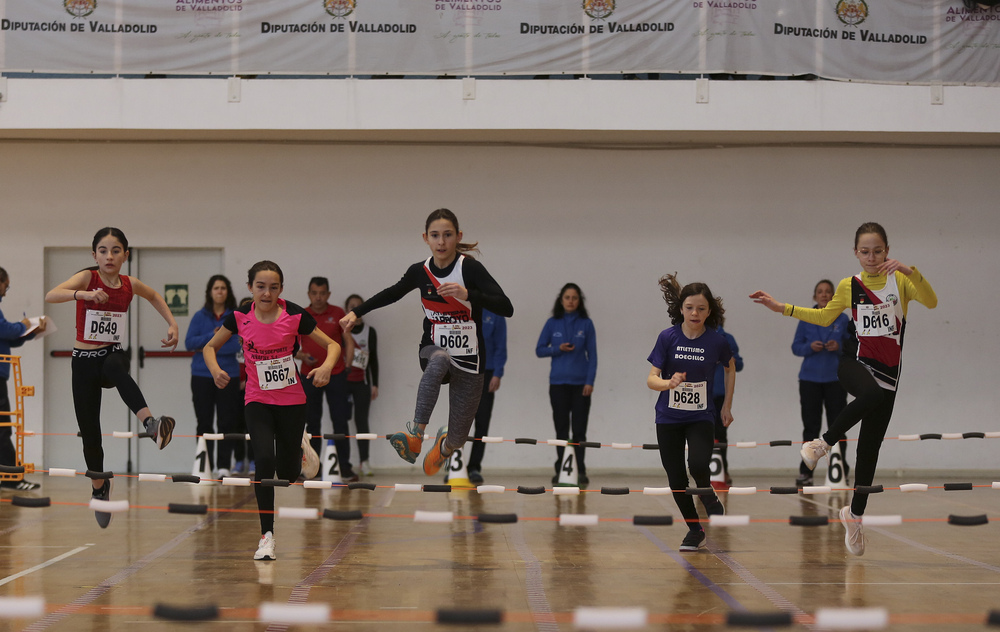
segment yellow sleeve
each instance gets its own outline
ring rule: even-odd
[[[908,277],[898,271],[896,272],[897,278],[897,284],[900,289],[901,298],[903,302],[903,312],[905,318],[907,311],[907,305],[910,300],[915,300],[930,309],[936,308],[938,301],[935,292],[929,283],[915,266],[911,266],[912,274]]]
[[[844,310],[851,307],[851,276],[840,280],[834,295],[825,308],[808,308],[786,304],[783,314],[813,324],[825,327],[831,325]]]

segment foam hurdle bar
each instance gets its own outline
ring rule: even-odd
[[[598,607],[578,607],[573,614],[573,623],[575,628],[588,630],[601,629],[624,629],[641,628],[647,625],[648,616],[645,608]]]
[[[227,486],[245,486],[249,487],[252,483],[251,479],[247,478],[237,477],[223,477],[222,481],[222,485]]]
[[[633,518],[633,524],[639,526],[669,526],[673,524],[673,519],[672,515],[635,515]]]
[[[828,516],[789,516],[789,524],[796,526],[825,526],[829,524],[829,520]]]
[[[207,441],[210,440],[224,440],[225,438],[224,433],[206,433],[201,436]]]
[[[494,514],[485,513],[478,515],[477,520],[481,523],[496,523],[501,524],[518,522],[518,517],[516,513]]]
[[[644,487],[642,493],[645,495],[672,495],[672,490],[668,487]]]
[[[883,485],[879,484],[880,485],[873,485],[869,486],[859,485],[855,490],[856,493],[865,493],[869,494],[878,493],[883,493],[884,489]]]
[[[497,436],[498,437],[489,436],[485,436],[480,439],[484,443],[501,443],[504,441],[503,437]]]
[[[852,609],[848,608],[842,609],[822,608],[817,610],[815,617],[815,627],[823,629],[850,630],[863,629],[867,630],[885,628],[889,622],[889,615],[887,610],[883,608],[858,608]]]
[[[750,515],[709,515],[709,524],[716,526],[745,526],[750,524]]]
[[[898,440],[903,441],[916,441],[920,439],[920,434],[902,434],[898,436]]]
[[[938,433],[926,433],[920,435],[920,440],[942,440],[942,434]]]
[[[175,606],[164,604],[156,604],[153,610],[153,617],[161,619],[179,621],[200,621],[213,620],[219,618],[219,612],[218,607],[214,605],[200,606]]]
[[[110,513],[118,513],[127,512],[129,509],[129,500],[109,501],[92,498],[89,504],[89,508],[97,512]]]
[[[536,445],[538,440],[532,438],[515,438],[515,444],[525,444]]]
[[[540,494],[544,494],[546,490],[543,486],[535,487],[522,486],[518,486],[517,493],[524,494],[535,495]]]
[[[424,485],[418,484],[411,484],[395,483],[394,490],[398,492],[421,492]]]
[[[416,510],[414,514],[414,522],[429,523],[449,523],[453,521],[454,517],[453,512],[447,511],[430,511]]]
[[[1000,610],[993,610],[988,613],[986,624],[991,625],[1000,626]]]
[[[373,483],[351,482],[347,486],[349,490],[362,489],[373,491],[376,489],[376,485]]]
[[[25,470],[23,466],[18,466],[0,465],[0,473],[17,474],[23,474]]]
[[[479,485],[476,489],[478,493],[504,493],[507,489],[501,485]]]
[[[728,495],[750,495],[754,494],[758,491],[756,487],[730,487],[728,491]]]
[[[792,446],[792,441],[790,440],[773,440],[769,442],[769,447],[775,447]]]
[[[587,442],[580,442],[579,445],[580,447],[587,448],[600,449],[603,445],[599,442],[585,441]]]
[[[899,488],[901,492],[915,492],[926,491],[929,489],[927,484],[912,483],[910,484],[902,484]]]
[[[564,447],[568,446],[568,441],[566,440],[554,439],[550,439],[545,442],[551,446]]]
[[[862,515],[862,525],[879,526],[897,526],[902,524],[902,515]]]
[[[993,431],[995,432],[985,432],[984,434],[984,438],[1000,438],[1000,432]]]
[[[93,480],[105,480],[109,479],[114,478],[114,473],[109,471],[105,472],[98,472],[90,470],[87,470],[85,475]]]
[[[199,484],[201,480],[199,476],[193,475],[183,475],[177,474],[171,476],[172,481],[176,483],[179,482]]]
[[[942,433],[942,439],[947,440],[956,440],[964,438],[963,433]]]
[[[261,485],[265,487],[289,487],[291,483],[287,480],[281,479],[264,479],[260,481]]]
[[[992,483],[991,488],[994,489],[1000,489],[1000,482],[995,482],[997,481],[993,482]]]
[[[962,439],[969,439],[976,438],[980,439],[985,438],[985,433],[981,432],[967,432],[962,434]]]
[[[168,513],[200,515],[207,514],[208,510],[207,504],[192,504],[170,503],[168,505]]]
[[[757,443],[753,441],[749,442],[737,442],[735,447],[744,449],[751,448],[757,448]]]
[[[973,485],[970,481],[970,483],[944,483],[944,491],[970,491],[973,489]]]
[[[831,486],[802,486],[802,494],[824,494],[833,492]]]
[[[593,526],[598,524],[599,518],[597,514],[560,514],[559,521],[560,526]]]
[[[42,508],[51,506],[51,502],[49,497],[37,497],[19,496],[20,495],[11,497],[11,504],[14,506],[18,506],[32,508]]]
[[[312,480],[304,480],[303,483],[303,487],[309,489],[331,489],[333,484],[332,481]]]
[[[323,513],[323,518],[328,519],[341,521],[352,520],[359,520],[364,517],[361,510],[337,510],[325,509]]]
[[[988,524],[989,520],[986,514],[974,516],[959,516],[951,514],[948,518],[948,523],[953,525],[962,526],[975,526]]]
[[[557,487],[553,488],[553,495],[571,495],[575,496],[580,494],[580,488],[575,486],[570,486],[566,487]]]
[[[685,490],[685,494],[691,496],[695,496],[714,495],[715,491],[713,487],[690,487]]]
[[[113,431],[112,436],[115,438],[131,438],[135,436],[135,433],[128,431]]]
[[[425,492],[452,492],[452,486],[445,484],[424,484],[421,489]]]
[[[160,474],[140,473],[138,476],[138,482],[163,482],[167,479],[165,474]]]
[[[355,440],[375,440],[379,438],[379,435],[375,433],[359,433],[355,435]]]
[[[144,432],[140,432],[136,434],[137,439],[138,438],[154,438],[155,434],[154,433]],[[79,432],[77,436],[80,436]]]
[[[249,439],[249,436],[244,433],[224,433],[224,440],[237,441],[241,441]]]
[[[783,487],[778,486],[772,487],[769,490],[771,494],[797,494],[799,490],[797,487]]]
[[[0,597],[0,618],[25,619],[39,618],[45,615],[45,602],[43,597]]]
[[[322,603],[292,604],[280,603],[262,603],[258,612],[258,620],[263,622],[284,623],[324,623],[329,621],[330,615],[330,604]]]
[[[67,477],[75,477],[77,473],[75,469],[65,468],[48,468],[48,476]]]
[[[317,508],[313,508],[307,507],[303,508],[297,507],[279,507],[277,511],[277,518],[301,519],[310,520],[319,518],[319,513]]]
[[[436,623],[443,624],[477,625],[484,624],[501,624],[503,621],[503,612],[499,610],[455,610],[440,609],[436,613]]]
[[[659,449],[659,445],[657,444],[642,444],[642,449],[645,450],[657,450]]]
[[[343,433],[339,433],[331,434],[323,434],[322,437],[325,440],[331,440],[335,441],[347,439],[347,435]]]
[[[601,494],[608,495],[626,495],[630,493],[629,487],[612,487],[602,486],[601,490]]]
[[[624,450],[628,450],[634,447],[631,443],[614,443],[610,444],[613,449]]]
[[[765,613],[743,612],[729,612],[727,616],[727,625],[734,627],[780,627],[791,626],[793,622],[792,614],[788,612],[771,612]]]

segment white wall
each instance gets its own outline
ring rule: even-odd
[[[351,145],[277,143],[7,142],[0,146],[0,185],[3,213],[0,262],[12,275],[12,291],[2,304],[8,316],[44,311],[43,249],[48,246],[86,246],[101,225],[121,226],[134,246],[222,246],[227,274],[238,283],[253,262],[266,256],[282,264],[286,275],[286,298],[305,302],[305,283],[312,274],[330,275],[334,301],[356,291],[367,296],[397,280],[407,265],[428,255],[420,237],[425,216],[442,205],[457,212],[467,239],[481,241],[482,260],[513,299],[507,376],[498,394],[492,435],[552,437],[547,390],[548,363],[534,356],[534,343],[560,286],[568,280],[582,285],[598,334],[600,362],[591,418],[590,440],[640,443],[655,441],[652,423],[655,394],[645,388],[646,358],[658,331],[669,324],[656,282],[662,273],[678,271],[682,281],[703,280],[725,299],[728,330],[736,336],[747,364],[738,379],[730,441],[798,439],[797,361],[788,350],[796,323],[752,303],[746,296],[759,287],[790,303],[807,304],[816,279],[845,277],[859,269],[851,251],[855,227],[870,219],[886,225],[893,256],[920,267],[937,291],[941,305],[933,311],[911,304],[901,387],[890,434],[1000,429],[988,363],[1000,353],[997,329],[989,321],[997,302],[989,286],[998,273],[998,148],[749,147],[621,151],[530,147]],[[419,371],[416,355],[421,316],[415,296],[368,317],[381,335],[382,395],[373,408],[373,432],[390,433],[411,417]],[[995,446],[989,441],[886,443],[881,464],[891,468],[995,468]],[[551,463],[551,448],[507,445],[489,447],[486,466],[543,467]],[[732,451],[732,469],[795,466],[796,457],[789,447]],[[659,467],[656,453],[602,450],[590,456],[590,468]],[[25,382],[42,388],[42,346],[24,347]],[[43,429],[42,392],[28,406],[28,429]],[[386,445],[376,444],[376,464],[396,465]],[[152,404],[189,394],[146,392]],[[29,460],[43,462],[38,441],[29,440]],[[53,386],[71,397],[68,383]],[[446,419],[443,401],[435,419]]]

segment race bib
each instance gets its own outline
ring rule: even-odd
[[[855,324],[859,336],[867,337],[894,335],[896,319],[893,303],[887,302],[878,305],[864,304],[857,305],[857,312]]]
[[[87,310],[84,328],[84,341],[91,342],[121,343],[124,339],[126,322],[126,312]]]
[[[259,388],[263,391],[279,390],[297,384],[297,372],[292,356],[288,355],[280,358],[260,361],[256,363]]]
[[[369,362],[369,354],[367,349],[355,348],[351,366],[359,369],[366,370]]]
[[[473,322],[468,323],[448,324],[434,324],[432,333],[434,344],[444,349],[452,356],[465,356],[478,355],[477,325]]]
[[[700,382],[685,382],[680,384],[670,392],[670,399],[669,408],[677,410],[688,411],[702,411],[707,409],[707,382],[702,381]]]

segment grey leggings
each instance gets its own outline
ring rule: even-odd
[[[448,434],[441,452],[448,454],[462,447],[466,441],[477,411],[482,392],[483,375],[470,373],[453,366],[446,350],[432,345],[422,348],[419,355],[424,372],[418,387],[414,420],[418,424],[428,424],[437,402],[441,386],[446,380],[449,384],[449,413]]]

